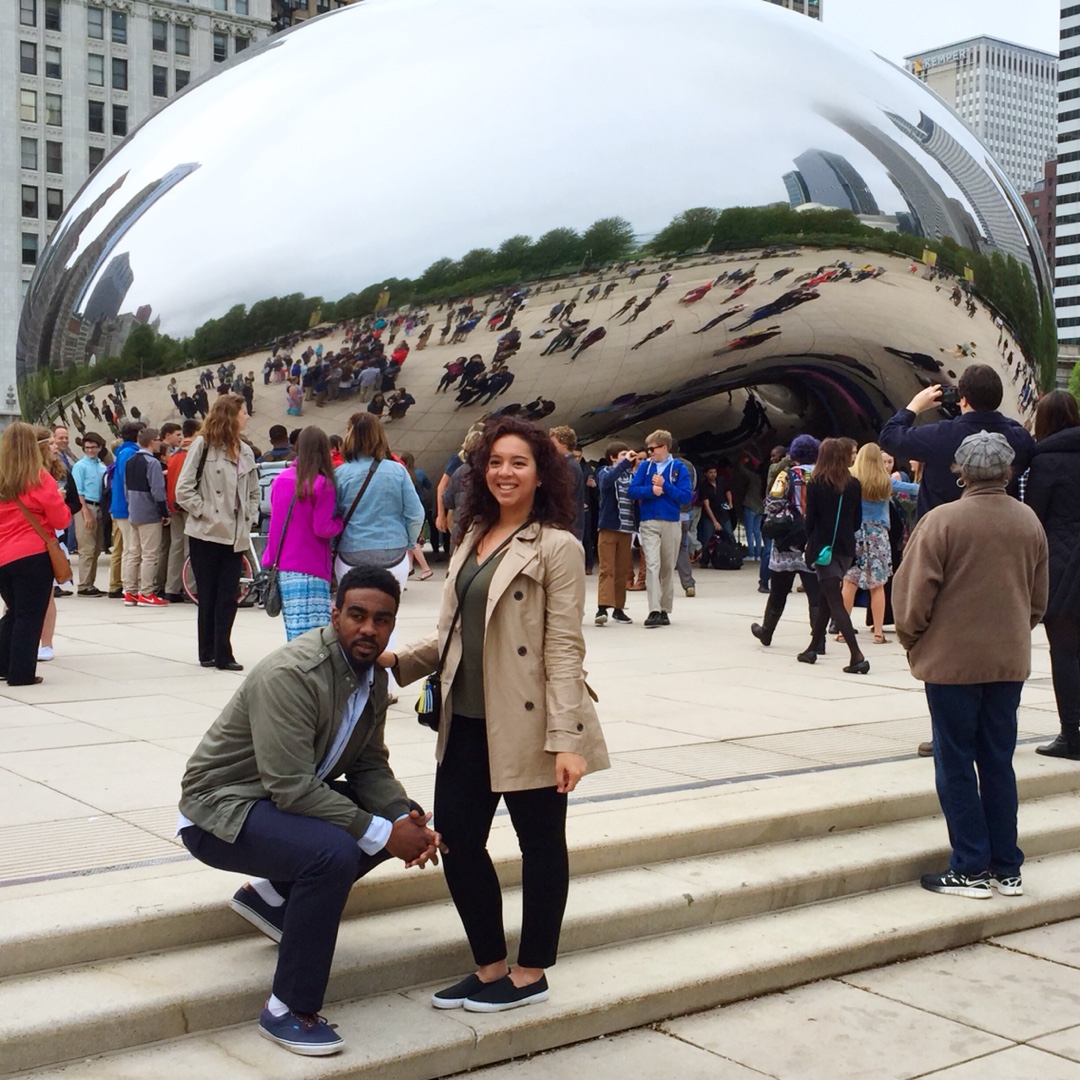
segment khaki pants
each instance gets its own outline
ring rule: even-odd
[[[622,609],[625,605],[627,580],[631,565],[631,534],[614,530],[601,529],[598,533],[598,555],[600,568],[598,587],[598,606]]]
[[[113,517],[113,535],[112,552],[110,566],[110,592],[121,591],[136,591],[132,586],[130,589],[125,570],[125,564],[130,543],[130,521],[126,518],[117,518]]]
[[[124,521],[124,554],[122,564],[122,572],[125,592],[140,594],[153,594],[155,587],[155,577],[160,556],[162,523],[158,521],[147,524],[134,525],[129,519]]]
[[[79,583],[78,587],[80,591],[94,586],[98,561],[103,548],[103,530],[100,507],[96,506],[88,506],[94,515],[94,528],[88,527],[82,509],[74,515],[74,521],[78,546],[79,576]]]
[[[674,581],[682,536],[680,521],[649,520],[641,523],[639,534],[646,567],[646,586],[650,613],[654,611],[672,612],[674,592]]]
[[[182,570],[188,556],[188,545],[185,533],[186,513],[182,511],[174,511],[171,517],[171,522],[169,531],[170,537],[165,585],[165,591],[171,595],[183,594]]]

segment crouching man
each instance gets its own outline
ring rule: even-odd
[[[921,518],[908,543],[892,588],[896,630],[914,676],[924,682],[933,728],[936,786],[952,849],[948,871],[922,876],[921,885],[932,892],[989,899],[994,888],[1003,895],[1020,895],[1023,854],[1017,844],[1018,795],[1012,761],[1017,737],[1017,712],[1024,680],[1030,675],[1031,632],[1045,612],[1048,590],[1048,544],[1035,512],[1005,494],[1015,452],[1002,433],[981,431],[964,438],[954,454],[963,497],[932,509]]]
[[[411,867],[437,861],[443,843],[391,772],[384,735],[388,696],[386,672],[373,663],[387,647],[399,604],[400,588],[394,576],[381,568],[354,568],[340,581],[330,626],[312,630],[270,654],[258,664],[212,726],[189,761],[182,783],[180,834],[191,855],[209,866],[258,876],[234,895],[231,908],[280,944],[272,993],[259,1019],[260,1034],[298,1054],[323,1055],[340,1051],[344,1042],[319,1014],[324,1000],[341,917],[353,883],[391,855]]]

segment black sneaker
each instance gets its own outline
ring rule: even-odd
[[[628,616],[625,613],[622,609],[616,608],[612,613],[612,619],[619,623],[631,624],[634,621]]]
[[[594,621],[596,625],[602,625],[606,624],[608,617],[606,608],[600,607],[597,611]]]
[[[651,611],[645,620],[643,624],[645,628],[653,628],[664,625],[662,618],[662,612],[658,611]]]
[[[306,1056],[325,1056],[339,1052],[345,1043],[325,1019],[317,1014],[303,1014],[290,1012],[281,1017],[274,1017],[267,1008],[261,1012],[258,1029],[262,1036],[280,1045],[294,1053]]]
[[[275,942],[280,943],[282,937],[285,912],[285,905],[274,907],[264,901],[251,885],[244,884],[229,901],[229,907],[235,912]]]
[[[993,889],[1005,896],[1018,896],[1023,895],[1022,879],[1020,874],[1008,875],[991,872],[990,883]]]
[[[660,617],[661,625],[666,626],[670,626],[670,621],[669,616],[667,612],[662,610],[660,613]]]
[[[472,995],[480,992],[487,984],[483,983],[476,973],[471,973],[463,979],[449,987],[434,993],[431,1000],[433,1007],[440,1009],[450,1009],[462,1007],[467,999]]]
[[[471,1012],[484,1012],[488,1013],[504,1011],[535,1003],[546,1001],[549,995],[546,976],[542,976],[536,983],[518,988],[508,975],[488,985],[463,1001],[464,1010]]]
[[[123,599],[124,595],[124,589],[118,590],[112,590],[107,593],[107,597],[111,599]]]
[[[985,871],[975,875],[962,875],[951,869],[943,873],[922,875],[921,880],[922,887],[929,891],[944,894],[962,896],[975,899],[988,899],[992,897],[991,883],[989,873]]]

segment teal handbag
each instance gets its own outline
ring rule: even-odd
[[[833,548],[835,543],[843,500],[842,494],[838,503],[837,517],[834,526],[834,530],[831,542],[820,550],[813,562],[813,566],[818,567],[825,567],[831,564],[833,557]]]

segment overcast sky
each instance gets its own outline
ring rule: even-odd
[[[850,38],[897,62],[902,62],[904,56],[979,35],[986,34],[1056,54],[1058,50],[1058,30],[1060,6],[1057,0],[824,0],[824,21],[829,28]]]

